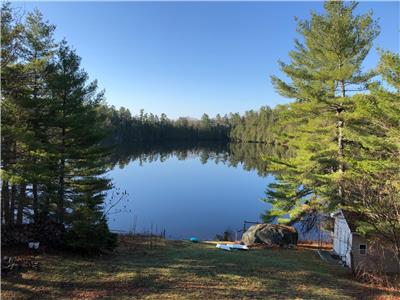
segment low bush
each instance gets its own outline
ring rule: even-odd
[[[97,254],[103,251],[108,250],[113,250],[117,245],[117,234],[110,232],[106,221],[101,221],[94,224],[85,220],[79,220],[72,223],[71,227],[66,230],[65,239],[67,247],[73,251],[85,254]]]

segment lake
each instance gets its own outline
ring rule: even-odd
[[[109,225],[111,230],[137,233],[146,232],[160,233],[165,229],[167,238],[180,239],[186,239],[193,236],[203,239],[211,239],[227,230],[235,232],[243,227],[243,220],[256,222],[260,221],[260,215],[268,208],[266,203],[262,201],[267,185],[275,179],[268,173],[267,164],[261,160],[261,154],[276,150],[261,144],[191,143],[172,143],[160,145],[132,145],[117,150],[113,158],[113,167],[109,174],[116,188],[127,192],[127,196],[113,209],[109,219]]]

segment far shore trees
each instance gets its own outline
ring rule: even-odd
[[[110,132],[105,142],[109,144],[138,143],[176,141],[221,141],[266,143],[273,144],[279,142],[276,137],[279,133],[276,131],[275,124],[278,113],[273,109],[267,106],[262,107],[256,111],[254,110],[246,111],[242,116],[238,113],[232,113],[222,116],[218,114],[213,118],[205,114],[199,119],[185,117],[181,117],[175,120],[169,119],[164,113],[159,116],[147,113],[145,113],[142,109],[139,116],[132,115],[128,108],[121,107],[119,110],[112,106],[104,106],[102,110],[106,117],[108,126]]]

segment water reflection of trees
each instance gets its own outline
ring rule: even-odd
[[[271,156],[280,158],[286,155],[286,151],[282,146],[259,143],[236,143],[208,142],[186,143],[180,142],[170,143],[163,143],[153,144],[149,143],[143,144],[133,144],[116,147],[109,158],[110,168],[118,167],[123,168],[130,163],[136,161],[141,165],[153,162],[163,162],[174,157],[180,160],[185,160],[189,158],[198,158],[204,164],[212,162],[217,164],[221,163],[231,167],[236,167],[241,166],[248,171],[256,170],[259,176],[265,176],[269,173],[268,168],[268,163],[262,159],[262,155],[267,156]]]

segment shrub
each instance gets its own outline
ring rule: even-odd
[[[74,251],[81,253],[88,254],[97,254],[105,250],[112,250],[116,247],[117,243],[117,234],[110,232],[106,221],[101,221],[94,224],[87,220],[77,220],[72,223],[70,228],[68,228],[65,237],[67,247]]]

